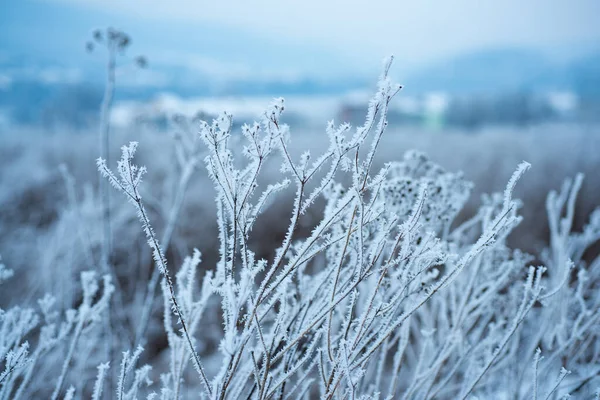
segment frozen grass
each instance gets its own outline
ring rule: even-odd
[[[491,129],[475,134],[407,130],[391,127],[384,137],[376,160],[376,164],[400,158],[406,150],[414,148],[424,152],[433,160],[451,171],[464,171],[465,177],[474,183],[473,193],[460,217],[471,215],[480,203],[480,195],[500,188],[521,160],[528,160],[532,165],[525,185],[516,187],[516,195],[528,205],[522,211],[528,223],[518,227],[508,240],[520,248],[536,252],[548,244],[548,226],[544,207],[546,193],[560,186],[565,179],[582,171],[586,176],[578,200],[575,226],[579,229],[600,198],[600,181],[594,177],[600,167],[600,157],[595,149],[600,148],[600,127],[575,126],[539,126],[528,131]],[[97,187],[98,177],[92,160],[98,156],[97,141],[93,132],[75,132],[49,136],[43,132],[18,132],[3,137],[0,174],[2,189],[0,193],[0,246],[4,257],[18,272],[39,263],[43,253],[49,250],[42,244],[38,249],[35,243],[60,234],[61,225],[67,224],[69,201],[64,180],[58,167],[63,163],[74,178],[76,195],[81,201],[86,185]],[[159,232],[168,217],[169,195],[179,179],[172,139],[163,133],[144,128],[115,132],[114,143],[140,142],[139,164],[153,166],[146,179],[145,189],[149,211],[160,213],[162,218],[156,219],[155,226]],[[199,247],[208,263],[214,262],[217,240],[213,233],[216,227],[214,191],[204,171],[200,170],[192,178],[182,206],[182,213],[193,217],[180,219],[175,228],[173,245],[169,247],[169,255],[175,263],[180,263],[193,247]],[[255,228],[265,249],[257,249],[264,257],[284,232],[287,204],[285,198],[271,207]],[[291,151],[298,155],[305,149],[317,151],[327,144],[324,132],[297,132],[291,144]],[[117,253],[136,245],[135,238],[122,223],[113,229],[123,234],[116,238]],[[274,162],[266,165],[263,181],[274,180],[280,166]],[[318,213],[309,213],[301,222],[306,229],[315,223]],[[96,225],[90,224],[86,227],[95,240],[99,239]],[[39,282],[39,294],[52,287]],[[115,150],[111,159],[119,158]]]
[[[118,173],[109,172],[115,165],[99,165],[135,207],[113,195],[111,214],[114,244],[110,262],[114,276],[107,275],[102,286],[88,270],[99,270],[102,230],[97,171],[92,160],[98,157],[96,135],[83,133],[52,135],[28,132],[6,136],[0,157],[0,252],[13,277],[2,268],[2,307],[0,398],[63,396],[137,398],[156,390],[164,398],[298,398],[309,396],[327,398],[557,398],[564,395],[591,396],[598,385],[600,302],[600,266],[596,247],[600,232],[600,213],[588,218],[600,200],[600,181],[594,178],[600,164],[600,131],[597,127],[547,126],[524,131],[491,130],[473,135],[449,132],[385,130],[385,106],[396,89],[384,78],[363,129],[330,126],[329,133],[295,132],[290,141],[281,119],[283,103],[275,102],[257,125],[245,127],[245,136],[229,130],[228,115],[211,124],[176,124],[177,138],[147,128],[113,133],[112,143],[141,142],[133,160],[133,147],[125,147]],[[111,336],[98,321],[111,292]],[[156,267],[166,275],[155,297],[148,284]],[[136,165],[147,165],[149,170],[140,184]],[[28,309],[46,293],[54,293],[36,308]],[[481,197],[496,190],[504,194]],[[318,155],[309,159],[303,150]],[[122,358],[109,357],[127,351]]]

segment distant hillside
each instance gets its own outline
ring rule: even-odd
[[[415,92],[443,91],[452,94],[497,93],[528,91],[570,90],[578,92],[583,90],[592,93],[600,93],[600,84],[598,70],[600,63],[600,53],[593,52],[585,56],[566,62],[559,62],[538,51],[521,48],[505,48],[503,49],[488,49],[469,53],[443,60],[419,70],[403,79],[408,89]]]
[[[484,95],[490,97],[523,93],[545,93],[553,91],[573,92],[586,103],[592,104],[589,113],[595,113],[600,99],[600,50],[588,52],[571,60],[552,58],[541,52],[523,48],[481,50],[445,59],[399,78],[405,85],[405,96],[409,97],[431,92],[443,92],[450,96],[470,97]],[[35,55],[34,49],[28,49],[30,54],[13,53],[5,48],[0,53],[0,113],[18,124],[46,124],[65,119],[69,124],[81,125],[96,117],[101,97],[104,75],[102,57],[92,58],[81,49],[78,57],[70,59],[54,59],[46,54]],[[333,76],[289,73],[276,75],[247,73],[247,71],[231,71],[205,59],[184,63],[154,62],[149,55],[150,65],[146,70],[130,70],[120,75],[118,81],[117,100],[131,100],[146,102],[164,93],[168,93],[183,98],[238,96],[248,97],[305,96],[341,96],[349,92],[371,86],[374,74],[341,74]],[[201,67],[197,63],[209,63]]]
[[[592,99],[596,101],[600,101],[600,50],[597,52],[589,55],[575,62],[570,66],[569,71],[574,87],[577,93],[584,98]]]

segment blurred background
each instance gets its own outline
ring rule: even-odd
[[[328,146],[325,129],[328,120],[362,125],[385,56],[396,55],[390,75],[405,87],[392,101],[377,164],[400,159],[410,148],[425,152],[433,162],[474,182],[473,193],[458,222],[475,214],[485,193],[502,191],[516,166],[524,159],[533,166],[519,182],[514,196],[522,199],[524,222],[511,234],[508,244],[539,256],[549,244],[545,196],[581,171],[586,175],[576,206],[575,231],[580,231],[600,199],[600,0],[401,1],[395,0],[236,0],[0,0],[0,254],[5,265],[15,270],[15,278],[0,289],[0,306],[31,303],[48,292],[58,296],[58,308],[63,311],[79,303],[79,272],[110,266],[118,285],[122,315],[113,316],[122,328],[113,346],[118,352],[130,348],[154,264],[133,207],[116,190],[102,197],[95,161],[101,154],[101,108],[107,76],[106,34],[109,26],[127,33],[128,43],[116,57],[115,96],[110,115],[109,165],[114,168],[121,146],[132,140],[140,142],[136,162],[149,168],[141,190],[147,211],[174,272],[195,247],[201,250],[203,268],[213,268],[218,257],[218,240],[213,187],[201,160],[188,182],[179,156],[205,157],[198,136],[198,118],[209,121],[224,110],[234,114],[233,151],[240,156],[240,124],[257,120],[274,97],[286,98],[283,120],[291,126],[290,152],[296,157],[307,148],[317,155]],[[250,245],[259,258],[270,259],[287,232],[293,193],[282,193],[254,226]],[[143,355],[155,365],[168,366],[167,345],[161,325],[162,306],[158,300],[148,332],[149,350]],[[201,356],[213,355],[220,339],[220,313],[214,306],[203,322]],[[322,203],[317,202],[301,220],[297,236],[307,235],[321,218]],[[35,389],[44,394],[47,379],[55,379],[58,362],[41,364]],[[260,179],[261,186],[280,178],[278,154],[273,156]],[[75,369],[96,365],[107,358],[88,359],[90,352],[80,351]],[[95,370],[80,373],[82,382],[92,382]],[[103,219],[103,198],[107,199],[111,218]],[[102,224],[109,219],[111,236],[105,240]],[[103,264],[102,248],[110,247],[110,260]]]
[[[517,196],[523,200],[525,221],[511,237],[511,244],[535,253],[546,247],[548,238],[545,210],[545,196],[580,171],[587,175],[577,204],[576,229],[582,228],[591,210],[600,203],[600,65],[600,4],[599,0],[407,1],[375,0],[232,1],[150,0],[5,0],[0,3],[0,252],[6,265],[20,273],[31,296],[48,291],[70,293],[64,286],[82,269],[95,267],[103,238],[95,159],[100,155],[100,109],[106,81],[107,51],[92,35],[97,28],[105,36],[108,26],[128,33],[128,46],[117,56],[115,100],[110,115],[110,158],[113,166],[121,146],[131,140],[139,141],[138,162],[149,167],[143,194],[157,232],[163,232],[172,209],[181,173],[173,137],[197,134],[197,117],[207,120],[226,110],[234,115],[235,126],[255,120],[274,97],[286,97],[284,120],[291,126],[293,151],[309,148],[318,153],[326,144],[324,129],[330,119],[361,125],[381,68],[381,59],[393,53],[396,58],[390,75],[405,87],[390,105],[389,124],[378,161],[400,160],[404,152],[415,147],[452,172],[460,169],[475,185],[473,196],[461,219],[473,214],[481,203],[480,194],[502,190],[515,167],[524,159],[534,166],[517,187]],[[174,266],[198,246],[208,267],[216,258],[217,239],[212,187],[201,164],[190,182],[167,251]],[[110,201],[114,247],[112,261],[130,294],[143,287],[153,265],[134,213],[115,192]],[[256,229],[258,256],[268,257],[287,229],[289,205],[284,198],[272,206]],[[318,218],[318,210],[302,223],[307,233]],[[277,162],[266,171],[265,181],[278,176]],[[57,265],[64,266],[60,271],[71,279],[57,277]],[[26,274],[34,265],[41,274]],[[130,277],[139,277],[138,283],[125,283]],[[144,68],[139,68],[139,55],[145,58]]]
[[[431,0],[415,2],[380,0],[231,1],[202,2],[186,0],[163,1],[75,0],[4,0],[0,6],[0,130],[16,126],[35,127],[51,130],[80,129],[96,122],[104,81],[105,54],[86,54],[85,47],[94,28],[113,27],[127,32],[133,40],[128,54],[145,56],[150,64],[143,71],[127,68],[128,58],[122,57],[113,123],[125,127],[143,118],[152,118],[158,125],[173,112],[215,114],[228,108],[240,120],[255,118],[273,96],[285,96],[295,125],[322,127],[329,118],[359,122],[380,68],[380,60],[393,53],[397,59],[392,73],[406,87],[390,114],[390,124],[438,130],[447,129],[478,130],[488,126],[510,126],[525,127],[546,123],[594,123],[600,120],[600,3],[596,0],[546,0],[486,2],[459,0],[441,3]]]

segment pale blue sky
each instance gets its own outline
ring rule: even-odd
[[[422,66],[457,55],[483,49],[506,48],[527,48],[550,55],[557,61],[567,61],[590,50],[600,48],[600,0],[456,0],[452,1],[430,0],[397,1],[389,0],[235,0],[2,0],[0,4],[0,53],[33,55],[62,61],[67,65],[81,65],[91,59],[81,50],[93,27],[117,26],[133,36],[132,53],[145,53],[154,66],[181,67],[223,80],[268,77],[277,75],[278,79],[298,79],[304,76],[372,78],[378,69],[382,58],[390,54],[396,55],[395,72],[401,75],[420,70]],[[193,85],[192,77],[182,75],[182,79]]]
[[[496,46],[531,46],[550,50],[570,45],[600,43],[600,0],[414,0],[410,1],[388,0],[216,0],[212,1],[190,0],[54,0],[78,5],[84,8],[108,11],[133,20],[141,20],[193,24],[208,23],[221,26],[228,26],[285,41],[319,45],[348,55],[374,57],[390,53],[402,55],[418,63],[477,48]]]

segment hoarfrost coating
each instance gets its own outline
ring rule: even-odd
[[[175,159],[181,171],[165,231],[160,240],[152,227],[142,177],[147,171],[133,162],[138,143],[123,146],[116,174],[102,158],[96,163],[99,170],[132,204],[152,253],[155,271],[136,305],[132,324],[124,317],[118,283],[111,280],[119,271],[111,271],[100,285],[93,272],[82,273],[78,309],[60,310],[51,296],[43,297],[38,308],[14,306],[0,313],[1,399],[43,396],[98,399],[114,394],[119,399],[153,398],[264,399],[322,398],[327,399],[450,399],[487,398],[548,399],[589,396],[598,388],[600,368],[600,258],[591,250],[600,238],[600,208],[593,212],[582,232],[572,232],[576,200],[584,178],[580,175],[549,196],[546,205],[550,229],[550,246],[535,257],[507,244],[508,235],[524,221],[518,211],[526,205],[513,197],[514,188],[527,178],[528,162],[518,164],[503,191],[483,197],[481,207],[471,216],[458,220],[473,187],[461,173],[448,172],[419,151],[407,151],[401,159],[377,167],[374,161],[388,124],[386,115],[390,102],[402,89],[388,78],[391,59],[386,64],[362,127],[331,123],[325,129],[329,144],[321,155],[292,153],[290,129],[280,120],[285,110],[285,100],[276,98],[257,122],[242,126],[242,137],[232,135],[232,116],[225,113],[212,122],[201,122],[198,135],[205,149],[185,135],[178,138]],[[202,155],[214,186],[218,235],[218,259],[201,274],[202,254],[195,249],[178,270],[167,267],[167,249],[186,188]],[[252,241],[256,222],[288,191],[294,192],[286,230],[265,257],[258,256]],[[163,357],[144,358],[156,335],[154,289],[160,278],[162,293],[162,328],[168,344]],[[69,349],[52,378],[52,390],[46,389],[35,372],[38,365],[55,362],[59,349]],[[260,180],[268,163],[281,161],[280,177],[267,183]],[[320,216],[310,231],[301,233],[302,219],[311,211]],[[119,353],[96,351],[107,337],[115,340],[108,345]],[[0,280],[12,279],[10,269],[0,266]],[[108,314],[113,333],[109,335],[102,321]],[[218,336],[218,345],[210,349],[210,336]],[[89,359],[78,354],[80,348],[95,356]],[[90,249],[90,256],[98,266],[97,253]]]

